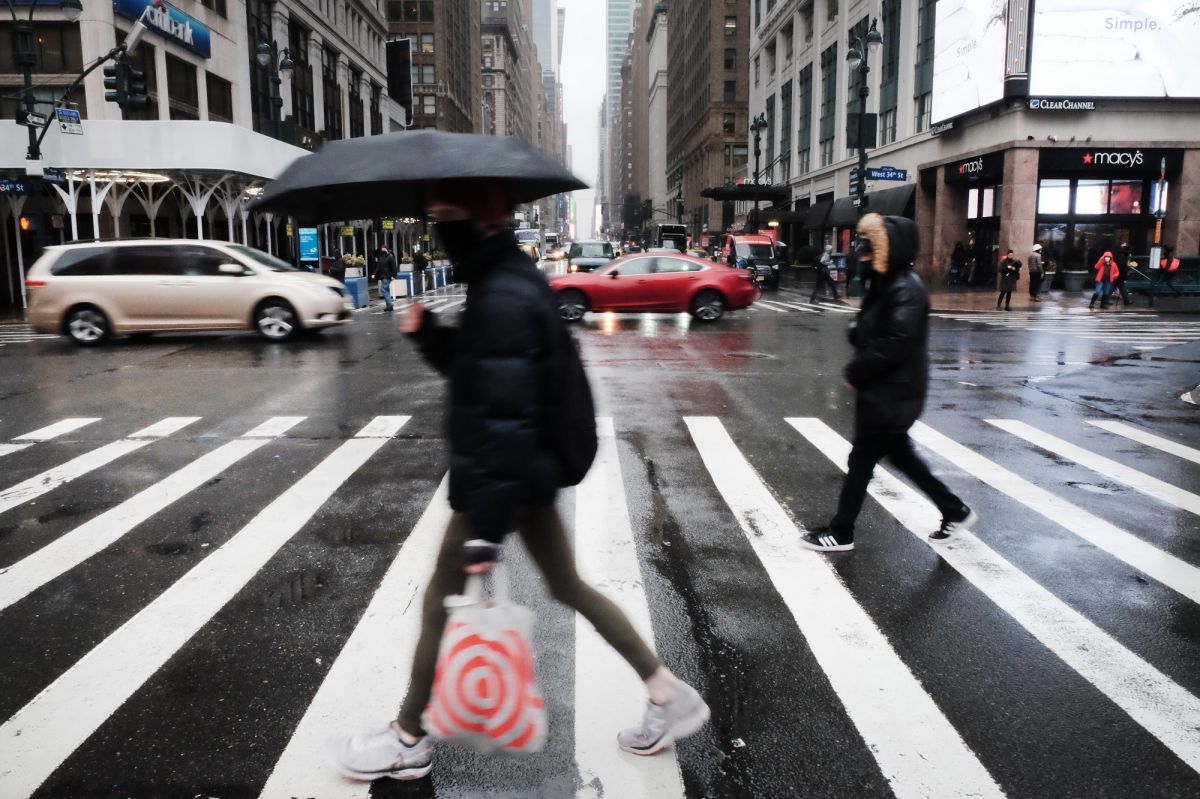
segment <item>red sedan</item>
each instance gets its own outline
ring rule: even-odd
[[[640,253],[618,259],[609,265],[588,273],[577,273],[550,278],[550,283],[559,296],[562,316],[567,321],[579,321],[587,311],[645,312],[688,312],[701,321],[710,322],[719,319],[726,310],[738,310],[750,306],[759,295],[759,290],[751,281],[752,274],[746,270],[737,270],[704,259],[678,254]]]

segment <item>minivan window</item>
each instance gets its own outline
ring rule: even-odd
[[[768,244],[757,244],[737,243],[735,246],[735,251],[738,257],[760,259],[772,259],[774,256],[773,248]]]
[[[108,259],[109,249],[101,247],[79,247],[66,250],[57,258],[51,268],[51,274],[59,276],[94,276],[106,274],[108,270]]]
[[[119,275],[181,275],[181,265],[178,258],[178,247],[150,245],[144,246],[120,247],[113,250],[111,273]]]
[[[178,256],[182,273],[188,276],[204,276],[209,277],[222,276],[219,268],[222,264],[233,262],[232,258],[219,251],[209,247],[184,247],[179,249]]]
[[[258,265],[279,272],[294,272],[299,270],[295,267],[282,260],[257,249],[243,245],[234,244],[228,246],[241,256],[253,261]]]
[[[570,251],[570,257],[593,258],[614,258],[614,253],[611,244],[604,242],[584,242],[582,243],[572,243]]]

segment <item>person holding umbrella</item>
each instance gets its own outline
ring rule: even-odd
[[[341,773],[359,780],[421,778],[431,771],[434,752],[421,721],[433,684],[439,644],[447,617],[444,598],[462,591],[468,574],[486,572],[496,563],[504,535],[516,527],[555,598],[578,610],[635,670],[646,686],[649,702],[642,722],[617,734],[618,747],[635,755],[652,755],[702,728],[710,710],[699,694],[667,669],[615,604],[580,579],[554,500],[559,486],[567,484],[563,459],[551,445],[556,435],[550,420],[565,358],[557,353],[566,337],[555,296],[536,266],[523,255],[507,224],[517,203],[584,186],[552,160],[509,137],[490,137],[425,131],[331,143],[318,153],[298,160],[265,192],[260,204],[307,218],[347,214],[372,191],[381,192],[375,214],[412,215],[427,213],[436,220],[440,239],[468,293],[458,328],[442,326],[419,302],[411,305],[399,324],[429,362],[449,379],[450,504],[453,510],[425,596],[408,692],[395,722],[363,733],[329,738],[328,757]],[[420,198],[420,209],[402,203],[404,198]],[[379,173],[397,170],[390,185]],[[347,179],[363,184],[345,189]],[[394,139],[390,153],[383,145]]]

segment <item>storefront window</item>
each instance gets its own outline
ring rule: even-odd
[[[1102,180],[1079,180],[1076,191],[1075,214],[1107,214],[1108,181]]]
[[[1110,186],[1109,193],[1109,214],[1138,214],[1142,213],[1143,182],[1139,180],[1113,180]]]
[[[1070,180],[1042,179],[1039,184],[1038,201],[1037,209],[1039,214],[1067,214],[1070,210]]]
[[[978,218],[979,196],[979,189],[972,188],[968,192],[968,202],[967,219],[974,219]]]

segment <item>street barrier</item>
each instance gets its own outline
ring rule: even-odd
[[[364,308],[368,303],[368,292],[369,288],[367,279],[360,277],[351,277],[345,279],[345,285],[347,292],[350,296],[355,308]]]

